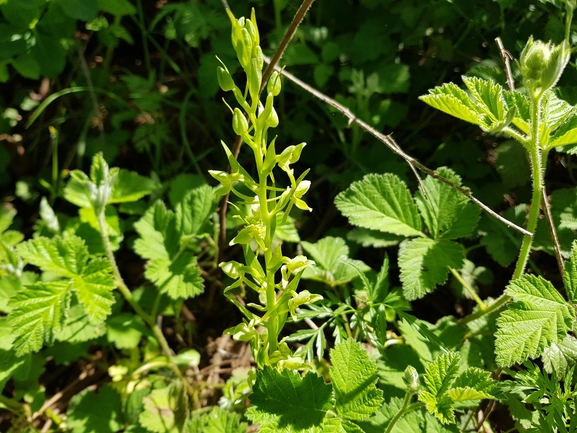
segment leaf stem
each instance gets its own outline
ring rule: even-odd
[[[391,433],[395,425],[403,416],[412,411],[417,410],[425,406],[425,403],[421,402],[416,402],[411,404],[410,402],[414,394],[408,390],[404,399],[403,405],[396,415],[392,418],[387,427],[384,433]]]
[[[180,370],[172,361],[172,351],[168,343],[161,330],[155,321],[154,317],[145,312],[140,305],[134,298],[131,292],[125,283],[119,271],[111,246],[108,235],[107,224],[105,218],[105,206],[97,216],[98,222],[102,239],[107,256],[112,266],[114,278],[118,289],[126,300],[140,317],[145,321],[152,331],[161,348],[163,354],[167,359],[170,364],[173,371],[186,388],[189,395],[194,398],[194,391]]]
[[[462,277],[454,268],[450,267],[449,268],[450,271],[453,275],[465,289],[469,294],[471,297],[478,305],[481,310],[485,310],[486,306],[479,296],[477,294],[475,290],[466,283]]]

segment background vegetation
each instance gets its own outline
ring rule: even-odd
[[[229,19],[220,0],[161,1],[127,0],[0,0],[0,241],[0,430],[13,432],[69,430],[75,432],[178,431],[187,416],[174,408],[189,407],[196,416],[190,431],[246,431],[247,373],[253,362],[247,341],[235,341],[223,331],[240,323],[243,316],[222,293],[232,280],[217,265],[222,260],[241,260],[241,248],[227,245],[240,229],[233,206],[226,220],[226,241],[220,249],[217,205],[202,205],[215,183],[208,170],[226,170],[229,163],[219,143],[222,139],[231,148],[237,136],[231,128],[232,115],[221,99],[234,107],[235,98],[220,89],[216,71],[221,59],[236,79],[240,66],[231,43]],[[475,299],[499,298],[511,278],[522,237],[483,214],[475,228],[460,240],[467,259],[428,295],[410,302],[400,297],[392,310],[376,305],[384,300],[366,298],[366,283],[355,269],[360,269],[371,283],[387,280],[385,291],[392,293],[403,285],[398,253],[404,237],[350,226],[335,204],[336,196],[369,173],[394,173],[414,192],[419,185],[408,164],[336,110],[285,79],[277,102],[277,151],[301,142],[307,143],[293,169],[299,175],[310,168],[307,201],[313,213],[296,208],[277,234],[290,258],[304,252],[317,263],[300,283],[302,288],[326,298],[315,314],[287,324],[283,336],[292,335],[291,347],[303,346],[317,373],[329,377],[329,348],[351,336],[367,346],[389,409],[399,406],[405,393],[404,370],[410,363],[419,373],[446,348],[459,351],[469,365],[500,373],[494,355],[494,317],[479,325],[475,344],[460,344],[467,339],[452,328],[476,308]],[[449,167],[480,201],[521,225],[531,198],[531,169],[523,147],[501,135],[491,135],[436,110],[419,100],[429,89],[450,81],[462,86],[463,75],[491,80],[507,87],[497,36],[516,59],[530,37],[560,44],[566,38],[567,2],[516,0],[316,0],[280,62],[286,71],[350,109],[357,117],[395,140],[403,150],[430,168]],[[64,328],[53,335],[28,333],[26,323],[6,319],[24,304],[13,297],[28,283],[36,287],[64,279],[88,281],[112,250],[122,278],[102,266],[101,286],[122,280],[127,293],[103,303],[101,311],[90,310],[80,291],[67,300],[69,311]],[[539,419],[558,416],[546,410],[543,395],[526,393],[533,386],[549,398],[561,386],[537,364],[513,369],[526,387],[511,387],[497,403],[484,401],[459,413],[457,430],[450,430],[424,415],[415,425],[433,424],[440,431],[540,429]],[[545,183],[565,260],[577,235],[577,202],[574,155],[550,152]],[[292,0],[239,0],[228,3],[236,17],[247,16],[255,8],[264,55],[273,55],[301,2]],[[564,285],[545,222],[540,220],[529,262],[530,271],[560,288]],[[75,249],[79,265],[72,274],[37,261],[41,245],[20,242],[43,237],[54,240],[44,248]],[[107,184],[108,167],[119,167],[122,182],[100,208],[81,191]],[[558,84],[557,96],[572,105],[577,104],[577,70],[572,59]],[[192,378],[187,392],[166,391],[178,376]],[[363,431],[382,431],[383,420],[362,424]],[[253,292],[238,292],[239,303],[259,301]],[[243,148],[238,161],[250,171],[252,162]],[[191,206],[201,216],[184,229]],[[111,314],[99,327],[87,320],[107,313]],[[163,258],[150,251],[154,242],[164,245]],[[160,271],[168,264],[178,267],[169,277]],[[576,411],[556,425],[573,425]],[[568,38],[574,47],[577,34],[570,25]],[[173,225],[181,228],[175,238],[167,228]],[[513,78],[520,80],[519,69],[513,61]],[[167,348],[154,336],[162,332]],[[381,413],[389,421],[396,411]],[[185,394],[187,402],[172,401]],[[23,330],[9,332],[17,323]]]

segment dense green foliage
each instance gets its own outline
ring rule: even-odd
[[[577,185],[574,162],[577,150],[576,67],[571,55],[577,34],[572,22],[576,0],[316,0],[300,24],[299,0],[238,0],[227,10],[220,0],[145,2],[141,0],[0,0],[0,359],[0,430],[10,432],[210,432],[459,432],[472,431],[575,432],[577,261]],[[297,30],[275,70],[267,68],[288,30]]]

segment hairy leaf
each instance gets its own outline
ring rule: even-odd
[[[179,255],[176,259],[172,261],[166,258],[159,258],[152,260],[145,271],[145,275],[150,281],[154,282],[162,293],[166,293],[173,299],[193,297],[203,292],[204,286],[200,270],[197,265],[196,257],[190,253],[186,252]]]
[[[525,275],[520,278],[511,282],[505,292],[516,301],[509,304],[508,309],[502,313],[497,322],[496,343],[497,363],[502,366],[508,366],[538,356],[553,343],[557,343],[563,340],[572,323],[575,313],[551,283],[542,278],[529,275]]]
[[[496,159],[495,163],[495,167],[502,179],[504,185],[508,188],[525,185],[531,180],[531,172],[526,149],[520,144],[513,140],[507,140],[499,145],[495,152]]]
[[[49,342],[53,341],[55,332],[59,331],[63,325],[70,300],[69,281],[60,280],[55,282],[31,284],[22,289],[11,299],[10,306],[12,310],[9,318],[9,322],[12,328],[12,332],[15,337],[14,346],[18,355],[39,350],[45,340]]]
[[[420,100],[437,109],[460,119],[474,124],[478,124],[478,109],[472,101],[466,92],[453,83],[446,83],[442,85],[429,90],[429,94],[419,97]]]
[[[417,209],[410,192],[402,180],[393,174],[388,173],[383,175],[369,174],[360,181],[354,182],[349,188],[338,195],[335,200],[335,204],[344,216],[348,217],[351,224],[361,227],[406,236],[418,236],[421,229],[421,221],[418,214]]]
[[[441,422],[446,423],[454,422],[453,401],[447,394],[459,371],[459,357],[457,353],[451,352],[438,357],[434,362],[427,364],[424,379],[427,390],[419,393],[419,399],[425,403],[429,412],[434,414]]]
[[[213,211],[214,206],[213,201],[214,196],[212,188],[208,185],[204,185],[189,192],[176,206],[176,219],[179,232],[183,236],[200,235],[210,233],[206,223]]]
[[[268,366],[256,373],[256,381],[253,387],[253,392],[250,396],[250,401],[254,406],[247,410],[246,415],[251,421],[264,423],[263,428],[268,424],[276,424],[280,428],[291,427],[294,431],[298,431],[320,425],[326,413],[325,405],[331,398],[331,386],[326,384],[322,378],[313,373],[309,373],[301,377],[299,373],[286,369],[280,372]]]
[[[419,299],[435,289],[436,285],[446,282],[449,267],[461,269],[464,258],[464,251],[461,245],[451,241],[442,239],[437,241],[427,238],[417,238],[406,243],[399,252],[399,265],[401,272],[400,278],[403,284],[403,291],[407,300]]]
[[[542,357],[544,368],[549,374],[555,373],[560,380],[565,378],[569,370],[569,368],[577,364],[577,339],[570,335],[566,335],[564,341],[552,343],[549,347],[544,350]]]
[[[17,246],[17,251],[27,262],[39,267],[45,271],[50,271],[54,272],[60,276],[71,278],[82,274],[85,268],[88,257],[88,251],[82,239],[76,236],[64,237],[58,236],[50,239],[43,237],[32,239]]]
[[[480,211],[478,207],[470,203],[468,198],[464,196],[446,184],[429,176],[424,180],[423,184],[425,191],[420,190],[415,198],[422,217],[433,238],[453,239],[468,235],[475,227],[479,219]],[[460,186],[461,178],[450,169],[444,167],[438,169],[437,173]]]
[[[76,292],[77,297],[83,305],[92,323],[97,324],[101,323],[110,313],[110,307],[115,302],[112,293],[115,286],[112,274],[112,267],[110,263],[107,259],[97,259],[90,262],[87,266],[82,275],[73,278],[72,287]]]
[[[112,186],[112,194],[106,203],[123,203],[135,201],[151,193],[155,188],[155,182],[149,178],[141,176],[134,172],[122,169],[120,169]]]
[[[382,391],[376,388],[377,376],[377,369],[375,364],[370,360],[366,351],[352,338],[339,343],[330,353],[331,360],[333,365],[330,369],[331,380],[333,385],[335,398],[335,409],[338,415],[348,420],[361,420],[370,417],[380,406],[383,400]]]

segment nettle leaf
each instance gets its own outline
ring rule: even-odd
[[[497,321],[498,329],[496,333],[496,361],[501,366],[507,366],[524,361],[528,358],[534,358],[542,354],[545,348],[564,339],[569,329],[575,316],[575,312],[554,287],[551,283],[541,277],[525,275],[520,278],[511,282],[506,290],[506,294],[512,297],[516,301],[509,304],[507,310],[502,313]]]
[[[362,228],[355,228],[347,233],[347,239],[360,244],[364,247],[384,248],[397,245],[404,239],[404,237],[389,233]]]
[[[279,429],[275,431],[294,431],[298,432],[321,425],[327,410],[325,406],[331,399],[331,386],[325,383],[323,379],[314,373],[308,373],[301,377],[299,373],[286,369],[281,372],[273,368],[266,366],[263,370],[256,372],[256,380],[253,386],[253,392],[249,398],[253,406],[246,411],[246,417],[255,423],[261,423],[261,428],[268,428],[268,432],[273,427]]]
[[[397,175],[387,173],[382,175],[372,174],[367,175],[360,181],[354,182],[349,188],[338,195],[335,200],[335,204],[344,216],[348,217],[351,224],[361,227],[406,236],[419,236],[421,228],[421,222],[417,209],[410,192],[404,182]]]
[[[210,412],[198,417],[198,421],[194,417],[190,426],[189,427],[190,433],[246,433],[247,429],[246,423],[240,421],[240,417],[237,413],[224,410],[219,407],[213,407]]]
[[[314,244],[304,241],[300,242],[305,251],[316,264],[307,267],[303,274],[303,278],[316,280],[332,286],[344,284],[359,276],[359,272],[366,272],[370,269],[364,262],[349,258],[349,248],[346,243],[342,238],[326,237]]]
[[[475,401],[483,399],[495,399],[498,391],[498,382],[494,380],[490,377],[491,373],[485,370],[479,368],[471,367],[464,371],[456,378],[447,394],[455,403],[460,403],[470,401]]]
[[[74,304],[72,300],[70,309],[68,310],[66,319],[59,331],[55,332],[55,338],[57,341],[61,341],[69,343],[78,343],[93,340],[105,334],[107,326],[101,323],[96,325],[91,322],[82,304],[78,303]]]
[[[429,90],[429,95],[420,96],[419,99],[431,106],[450,115],[473,124],[478,124],[478,109],[472,101],[466,92],[453,83],[447,83]]]
[[[467,235],[476,227],[480,214],[480,209],[469,202],[469,199],[443,182],[429,176],[423,181],[424,191],[420,190],[416,194],[415,199],[421,215],[433,238],[453,239]],[[438,174],[461,186],[461,178],[449,168],[443,167],[437,170]]]
[[[14,344],[18,356],[31,352],[40,350],[44,341],[53,342],[55,333],[61,329],[65,319],[70,300],[69,281],[60,280],[55,282],[30,284],[19,291],[11,300],[9,305],[12,310],[9,316],[9,322],[12,328],[12,333],[15,337]]]
[[[25,261],[38,267],[45,271],[51,271],[62,277],[73,278],[83,273],[88,257],[88,251],[84,242],[81,238],[75,236],[63,237],[57,236],[51,239],[44,237],[37,238],[22,243],[17,246],[17,252]]]
[[[547,92],[545,97],[543,119],[545,119],[547,128],[552,132],[554,131],[577,114],[575,111],[573,106],[556,96],[554,92],[551,91]]]
[[[398,262],[401,272],[400,277],[403,288],[403,292],[407,300],[412,300],[421,298],[433,290],[437,285],[446,282],[449,271],[448,267],[459,269],[463,266],[464,250],[462,245],[445,239],[435,240],[427,238],[418,238],[401,245]]]
[[[434,361],[426,366],[426,372],[424,376],[425,385],[427,390],[419,393],[419,400],[425,403],[429,412],[434,414],[442,423],[454,423],[453,403],[452,399],[447,394],[447,393],[458,374],[459,370],[459,355],[453,351],[440,356]]]
[[[168,210],[163,202],[158,201],[150,208],[149,208],[140,220],[134,224],[134,228],[141,237],[134,242],[134,249],[140,256],[146,259],[167,258],[178,251],[178,245],[180,240],[176,228],[175,216],[172,211]]]
[[[330,375],[334,390],[336,413],[344,419],[353,420],[361,420],[369,418],[381,405],[383,400],[382,391],[376,388],[377,376],[377,368],[375,363],[370,360],[366,351],[354,339],[348,339],[337,345],[330,353],[331,360],[333,365],[330,369]]]
[[[557,377],[561,380],[565,378],[570,368],[576,364],[577,364],[577,339],[571,335],[566,335],[564,341],[552,343],[549,347],[544,350],[542,357],[544,369],[551,375],[554,371]]]
[[[323,423],[320,430],[324,433],[365,433],[365,431],[357,425],[349,420],[338,418],[326,418]]]
[[[120,169],[112,186],[112,194],[106,203],[123,203],[136,201],[145,196],[153,192],[156,187],[155,181],[147,177],[141,176],[134,172],[122,169]]]
[[[572,304],[577,304],[577,241],[574,241],[572,245],[571,256],[570,261],[565,263],[565,272],[563,277],[565,288],[567,292],[567,296]]]

